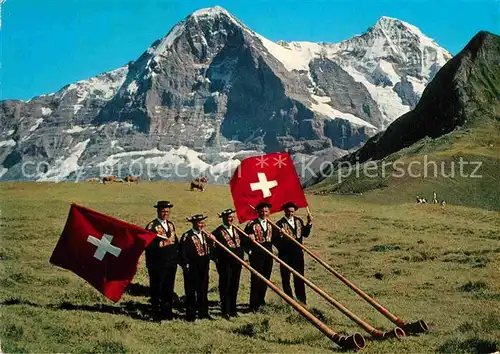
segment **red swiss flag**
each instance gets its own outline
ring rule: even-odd
[[[287,202],[293,202],[300,208],[308,205],[299,179],[292,160],[288,152],[280,152],[251,157],[242,160],[240,165],[235,171],[230,181],[230,188],[238,219],[240,223],[256,218],[258,215],[251,206],[255,206],[262,201],[272,204],[271,213],[277,212],[281,210],[281,206]]]
[[[50,259],[51,263],[71,271],[87,281],[109,299],[115,302],[119,300],[136,273],[138,260],[145,249],[157,235],[138,226],[130,224],[81,206],[72,203],[65,227]]]

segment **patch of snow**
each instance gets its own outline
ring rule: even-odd
[[[78,143],[69,150],[69,156],[65,158],[63,157],[57,159],[54,166],[50,169],[44,174],[40,174],[37,181],[57,181],[65,178],[71,174],[72,172],[77,171],[80,167],[78,164],[78,160],[85,150],[90,139]]]
[[[183,21],[174,26],[170,32],[164,37],[156,47],[157,48],[152,48],[152,47],[148,49],[148,53],[152,54],[154,55],[153,60],[155,60],[158,56],[162,54],[168,49],[169,49],[174,42],[183,32],[185,28],[185,22]],[[150,61],[147,66],[149,68]]]
[[[118,142],[118,140],[113,140],[109,143],[111,143],[111,148],[115,148],[114,147]]]
[[[6,146],[7,147],[11,147],[16,146],[16,141],[12,139],[11,139],[4,141],[0,141],[0,147]]]
[[[422,80],[417,79],[411,76],[407,76],[407,80],[412,84],[415,92],[422,96],[422,94],[425,89],[426,85],[424,81]]]
[[[348,66],[343,68],[352,76],[354,80],[361,83],[365,86],[372,97],[376,102],[380,110],[385,121],[385,125],[389,125],[392,121],[410,110],[410,107],[403,104],[401,99],[396,92],[395,92],[390,88],[384,88],[373,84],[366,79],[364,75],[352,67]]]
[[[1,165],[0,174],[0,179],[8,170],[8,169],[2,166]]]
[[[379,62],[379,66],[382,71],[386,74],[393,84],[393,86],[397,83],[401,81],[400,77],[395,71],[392,63],[388,62],[385,60],[380,60]]]
[[[74,107],[74,113],[76,114],[83,106],[81,103],[90,96],[97,97],[104,100],[110,100],[122,85],[126,78],[128,71],[128,66],[123,66],[123,67],[110,71],[88,79],[79,81],[70,85],[64,89],[60,98],[61,99],[69,92],[76,91],[77,101]]]
[[[373,129],[377,129],[376,127],[360,118],[349,113],[344,113],[335,109],[329,105],[325,103],[321,103],[317,104],[311,103],[312,109],[313,110],[326,116],[332,119],[340,118],[345,119],[356,125],[366,126]]]
[[[135,80],[133,81],[128,85],[127,90],[130,94],[133,94],[137,92],[138,88],[138,86]]]
[[[38,127],[43,121],[45,119],[41,118],[39,118],[35,120],[35,124],[31,127],[30,127],[29,131],[31,132],[35,131]]]
[[[281,62],[288,71],[298,70],[299,71],[309,71],[309,62],[320,55],[321,45],[309,42],[301,42],[301,45],[293,47],[293,49],[286,48],[281,45],[271,41],[259,34],[255,33],[255,36],[261,41],[264,46],[277,60]]]
[[[12,135],[15,131],[16,130],[12,129],[8,131],[7,131],[5,135],[8,136]]]
[[[215,131],[215,128],[211,127],[209,128],[207,128],[203,131],[205,131],[204,137],[205,139],[209,139]]]
[[[42,107],[41,109],[43,117],[44,116],[46,116],[52,114],[53,110],[52,112],[52,109],[46,107]]]
[[[63,131],[66,133],[72,134],[74,133],[78,133],[87,129],[89,128],[87,127],[83,127],[76,125],[74,126],[73,126],[69,129]]]
[[[221,162],[215,165],[210,167],[209,170],[212,175],[225,175],[229,177],[231,176],[230,172],[231,172],[235,169],[240,165],[241,161],[236,159],[236,160],[231,159],[231,160]]]
[[[231,152],[219,152],[219,154],[222,158],[233,159],[236,155],[245,154],[250,154],[248,155],[255,154],[260,154],[262,153],[256,150],[239,150],[241,151]],[[237,141],[232,141],[235,142]]]
[[[73,106],[74,114],[77,114],[80,109],[83,108],[83,105],[79,104],[74,104]]]
[[[327,103],[331,101],[331,98],[327,96],[323,96],[311,95],[312,98],[321,103]]]

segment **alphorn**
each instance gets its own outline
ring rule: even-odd
[[[416,334],[426,332],[429,328],[423,319],[412,323],[407,323],[391,313],[389,311],[360,289],[321,259],[315,254],[308,249],[299,242],[285,230],[283,230],[283,234],[289,238],[333,274],[340,280],[354,291],[384,316],[400,328],[406,333]],[[282,229],[278,227],[275,223],[268,219],[268,220],[272,226],[281,231]]]
[[[405,336],[404,332],[401,328],[397,327],[393,330],[389,332],[384,332],[380,331],[361,319],[351,311],[337,301],[327,293],[306,278],[286,263],[253,239],[238,226],[237,225],[233,225],[238,231],[251,240],[252,243],[255,244],[263,250],[274,259],[301,279],[311,288],[353,321],[356,323],[373,337],[377,339],[386,339],[395,337],[397,338],[401,338]]]
[[[252,273],[258,277],[287,302],[297,311],[308,320],[322,332],[331,340],[342,348],[347,349],[359,350],[365,347],[365,339],[359,332],[349,336],[342,336],[336,333],[320,320],[298,303],[281,290],[273,283],[267,279],[221,243],[212,235],[203,230],[201,231],[226,252],[235,258],[240,263]]]

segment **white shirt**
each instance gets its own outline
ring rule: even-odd
[[[230,235],[232,237],[234,237],[233,232],[232,226],[230,226],[223,224],[223,225],[227,231]]]
[[[197,236],[203,246],[205,243],[205,241],[200,231],[193,229],[192,228],[192,232]]]
[[[162,220],[158,218],[157,219],[164,228],[167,233],[169,229],[167,220]]]
[[[293,228],[295,229],[295,224],[293,216],[291,219],[287,219],[287,221],[292,227]]]
[[[260,218],[259,217],[260,224],[262,227],[265,233],[267,230],[267,220]]]

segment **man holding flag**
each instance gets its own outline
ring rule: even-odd
[[[268,220],[269,211],[272,205],[265,202],[261,202],[254,208],[260,216],[248,223],[245,229],[245,233],[249,235],[251,239],[260,244],[269,251],[272,252],[273,229]],[[247,238],[245,238],[244,247],[249,255],[250,266],[262,275],[269,280],[271,275],[273,263],[272,257],[267,254],[259,247],[255,245]],[[267,291],[267,286],[265,282],[260,279],[256,275],[252,274],[251,278],[250,295],[250,309],[254,311],[258,310],[260,306],[265,305],[265,295]]]
[[[271,251],[272,223],[267,219],[269,215],[281,211],[281,205],[291,201],[297,208],[304,207],[308,205],[292,160],[288,152],[281,152],[246,158],[241,161],[240,165],[235,171],[230,181],[230,188],[238,219],[240,223],[252,220],[246,227],[246,232],[253,238]],[[250,264],[269,280],[272,264],[272,259],[268,260],[262,256],[269,257],[258,247],[250,247],[247,242],[246,250],[250,251]],[[264,299],[267,287],[265,283],[260,285],[258,277],[252,277],[250,305],[254,310],[265,303]],[[260,252],[254,253],[257,248]],[[281,230],[276,229],[275,234]]]

